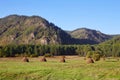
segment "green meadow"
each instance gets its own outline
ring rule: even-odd
[[[47,62],[40,62],[41,57],[35,58],[29,58],[30,62],[22,62],[22,58],[19,57],[15,58],[0,58],[0,80],[120,80],[120,61],[116,61],[116,59],[108,59],[104,61],[102,60],[95,62],[96,63],[87,64],[83,57],[73,56],[66,56],[66,62],[64,63],[60,62],[60,57],[47,58]]]

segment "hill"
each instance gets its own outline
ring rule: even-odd
[[[116,36],[111,39],[100,44],[107,44],[112,45],[119,44],[120,42],[120,36]]]
[[[71,40],[71,36],[61,29],[52,23],[49,22],[45,19],[41,17],[37,16],[30,16],[32,17],[26,16],[15,15],[11,15],[0,19],[0,45],[13,44],[70,44],[72,39]]]
[[[91,43],[100,43],[110,39],[114,36],[110,35],[109,35],[102,33],[99,31],[94,30],[85,28],[80,28],[73,31],[69,32],[68,32],[73,38],[86,40],[89,41],[91,41]]]
[[[0,18],[0,45],[15,44],[46,44],[44,45],[51,44],[97,44],[103,42],[112,38],[114,36],[104,34],[99,31],[89,29],[85,28],[77,29],[73,31],[65,31],[60,28],[54,24],[39,16],[32,16],[14,15],[9,15],[9,16],[2,18]]]

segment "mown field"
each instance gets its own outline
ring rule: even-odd
[[[94,63],[92,64],[87,64],[83,57],[73,56],[67,56],[66,58],[66,62],[64,63],[58,62],[60,61],[60,57],[48,58],[47,57],[47,62],[40,62],[40,58],[42,57],[34,58],[29,58],[30,62],[28,63],[20,61],[23,59],[19,57],[15,58],[0,58],[0,80],[120,80],[120,61],[116,61],[115,59],[103,61],[102,60]]]

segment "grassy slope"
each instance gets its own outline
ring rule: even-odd
[[[47,58],[48,62],[44,63],[45,62],[39,62],[39,59],[41,58],[31,58],[29,63],[25,63],[21,61],[21,58],[1,58],[0,61],[0,80],[119,80],[120,78],[120,61],[117,62],[113,61],[101,61],[97,62],[94,64],[86,64],[82,57],[73,56],[75,57],[70,57],[68,56],[66,60],[68,61],[65,63],[61,63],[59,62],[59,58]]]

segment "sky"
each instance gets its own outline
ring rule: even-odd
[[[48,20],[48,21],[53,23],[59,27],[64,30],[68,30],[69,31],[74,30],[78,28],[88,28],[97,30],[107,34],[120,34],[120,0],[1,0],[0,3],[0,18],[2,18],[6,16],[14,14],[31,16],[34,15],[40,16]]]

